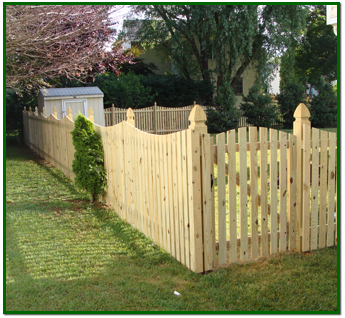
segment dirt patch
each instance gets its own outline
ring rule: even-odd
[[[300,253],[304,256],[307,256],[308,257],[313,255],[313,253],[308,251]]]

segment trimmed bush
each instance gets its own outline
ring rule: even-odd
[[[337,126],[337,98],[335,93],[331,84],[326,83],[324,84],[322,83],[315,88],[319,91],[319,96],[314,96],[310,104],[310,111],[311,115],[310,120],[313,127],[320,128],[329,128]]]
[[[247,96],[243,96],[243,101],[240,105],[240,108],[243,112],[243,116],[247,117],[247,122],[252,125],[258,127],[271,127],[278,119],[278,111],[276,105],[273,104],[270,95],[264,95],[261,93],[261,89],[259,85],[255,85],[250,88]]]
[[[95,130],[92,122],[86,119],[83,115],[79,114],[76,119],[74,129],[71,133],[73,142],[75,149],[74,159],[72,165],[72,169],[76,176],[75,181],[76,185],[90,193],[92,197],[92,203],[98,200],[99,196],[103,194],[105,189],[107,176],[104,168],[104,163],[101,137]]]
[[[237,100],[236,99],[235,94],[231,86],[228,82],[225,82],[222,87],[219,88],[219,95],[214,98],[214,104],[215,108],[209,108],[207,111],[207,119],[206,124],[208,127],[208,133],[219,133],[227,131],[233,129],[237,128],[240,116],[240,112],[238,110],[235,105]]]

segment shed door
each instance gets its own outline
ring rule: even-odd
[[[70,106],[72,110],[73,120],[75,120],[79,113],[79,112],[85,116],[86,118],[87,116],[87,114],[85,114],[84,103],[85,102],[71,102],[65,101],[66,113],[68,109]]]

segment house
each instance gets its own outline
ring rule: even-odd
[[[42,112],[44,106],[47,118],[53,111],[54,107],[56,107],[58,119],[61,119],[67,115],[67,111],[69,107],[72,109],[73,121],[80,112],[83,116],[88,117],[88,110],[90,107],[93,109],[94,123],[101,126],[105,126],[103,99],[104,93],[97,87],[76,87],[72,88],[44,88],[40,89],[38,97],[38,111]]]
[[[123,23],[123,32],[126,36],[123,46],[124,49],[129,49],[135,46],[145,53],[140,55],[140,59],[142,59],[144,63],[152,63],[157,66],[158,70],[154,73],[161,75],[168,73],[177,73],[176,69],[174,66],[173,62],[168,60],[164,61],[161,56],[158,55],[149,48],[143,48],[140,44],[140,40],[137,36],[137,33],[141,26],[142,22],[141,20],[125,20]],[[243,73],[235,88],[235,92],[237,100],[236,106],[239,107],[242,100],[242,94],[247,95],[249,92],[249,88],[255,84],[256,76],[257,75],[254,67],[248,67]],[[276,77],[273,84],[273,88],[269,92],[273,94],[279,93],[279,77]],[[208,59],[208,68],[213,71],[216,67],[216,59]],[[214,79],[216,83],[216,75],[214,75]]]
[[[335,35],[337,35],[337,5],[327,5],[326,7],[327,25],[332,25]]]

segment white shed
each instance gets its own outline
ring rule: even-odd
[[[68,108],[71,107],[74,121],[79,112],[88,118],[88,110],[90,107],[93,109],[94,123],[100,126],[105,126],[103,99],[104,93],[97,87],[75,87],[73,88],[46,88],[40,89],[38,99],[38,111],[41,112],[45,106],[46,117],[53,113],[53,108],[56,107],[58,119],[62,119],[67,113]]]

